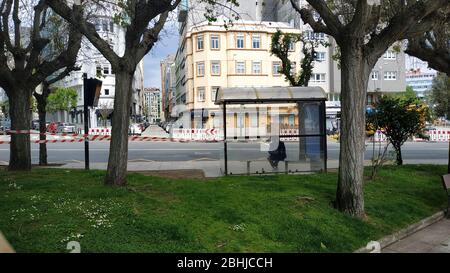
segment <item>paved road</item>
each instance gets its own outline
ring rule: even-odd
[[[217,160],[221,158],[223,147],[221,143],[180,143],[158,142],[130,142],[129,147],[129,159],[131,162],[148,161],[179,161],[202,160]],[[417,142],[415,143],[406,143],[403,148],[403,156],[405,160],[414,163],[425,163],[446,164],[448,157],[448,143],[425,143]],[[48,158],[49,162],[59,162],[84,161],[84,143],[53,143],[48,145]],[[247,158],[256,159],[267,156],[267,152],[261,152],[259,143],[244,144],[246,143],[234,143],[229,145],[230,150],[228,155],[230,160],[243,160]],[[90,158],[91,162],[108,162],[109,142],[91,142],[90,147]],[[339,153],[339,144],[334,142],[328,142],[328,156],[329,160],[337,160]],[[9,159],[9,145],[0,145],[0,161],[7,162]],[[288,158],[295,158],[298,153],[295,143],[286,143]],[[38,163],[39,145],[32,143],[32,157],[33,163]],[[368,145],[365,156],[368,161],[372,155],[371,145]]]

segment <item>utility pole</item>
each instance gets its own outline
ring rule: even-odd
[[[83,83],[84,103],[84,124],[85,144],[85,170],[89,170],[89,135],[88,137],[89,131],[89,119],[88,98],[88,94],[87,77],[87,73],[83,73]]]

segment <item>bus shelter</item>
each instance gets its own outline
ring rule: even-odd
[[[223,131],[223,149],[221,153],[221,174],[228,175],[283,173],[292,173],[326,171],[327,167],[326,112],[325,102],[327,97],[323,89],[319,87],[275,87],[247,88],[236,87],[232,88],[219,88],[216,94],[215,104],[220,105],[222,117],[214,117],[222,119],[220,126]]]

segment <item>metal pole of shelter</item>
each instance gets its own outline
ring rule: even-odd
[[[84,104],[84,134],[86,135],[85,140],[85,170],[89,170],[89,139],[87,135],[89,134],[89,115],[88,102],[87,97],[88,99],[87,82],[87,75],[85,72],[83,75],[83,84]]]
[[[227,132],[226,115],[226,102],[224,102],[223,105],[223,122],[224,142],[224,161],[225,175],[228,175],[228,165],[227,148]]]
[[[324,164],[324,171],[326,174],[327,170],[327,156],[328,158],[327,149],[327,144],[326,125],[326,108],[325,101],[322,101],[321,104],[321,112],[319,120],[320,120],[321,133],[322,137],[323,152],[324,158],[323,156]]]

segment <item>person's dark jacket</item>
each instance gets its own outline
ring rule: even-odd
[[[285,145],[283,141],[279,141],[279,144],[276,150],[272,151],[269,151],[271,161],[272,160],[281,161],[285,160],[287,156],[286,155],[286,150]]]

